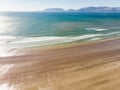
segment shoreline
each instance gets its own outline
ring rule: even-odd
[[[120,38],[113,38],[115,39],[110,39],[91,42],[64,45],[60,46],[52,46],[47,48],[42,48],[40,49],[39,47],[31,48],[30,51],[25,54],[26,55],[7,57],[1,57],[0,60],[0,89],[4,86],[6,89],[11,88],[11,90],[63,90],[111,90],[120,88],[119,84],[120,82]],[[24,49],[25,51],[28,49]]]
[[[26,54],[32,51],[36,51],[43,50],[43,51],[47,50],[45,51],[50,50],[61,49],[73,47],[79,46],[83,45],[81,46],[92,44],[100,43],[108,41],[120,39],[120,37],[116,37],[114,38],[110,38],[98,40],[88,41],[77,41],[65,43],[56,44],[50,45],[40,46],[36,46],[23,48],[17,51],[24,52],[25,52],[27,53]],[[28,52],[26,52],[26,51],[27,51]],[[24,54],[23,53],[23,55],[24,55]]]

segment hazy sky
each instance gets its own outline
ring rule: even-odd
[[[46,8],[59,8],[70,9],[68,8],[78,9],[83,7],[92,6],[108,6],[112,7],[112,6],[116,7],[120,7],[120,0],[0,0],[0,11],[31,11],[38,10],[42,10]]]

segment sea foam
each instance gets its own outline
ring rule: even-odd
[[[106,31],[110,29],[106,29],[94,28],[86,28],[86,30],[90,30],[101,31]]]
[[[64,37],[52,36],[36,37],[21,37],[5,36],[0,36],[1,37],[0,40],[0,57],[4,57],[9,56],[18,55],[16,54],[18,49],[20,49],[30,47],[41,46],[45,46],[59,44],[65,43],[72,42],[80,40],[95,38],[99,36],[101,36],[101,34],[86,34],[88,35],[74,36],[66,36]]]
[[[19,45],[21,48],[21,46],[25,47],[28,46],[26,47],[33,46],[38,46],[51,45],[63,43],[72,42],[80,40],[89,39],[87,38],[92,38],[102,35],[100,34],[88,34],[88,35],[74,36],[69,36],[61,37],[51,36],[37,37],[26,37],[17,39],[17,37],[15,41],[15,39],[8,42],[10,43],[7,44],[12,45]]]

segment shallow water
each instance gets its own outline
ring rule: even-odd
[[[5,53],[12,50],[13,51],[17,48],[29,47],[38,46],[52,45],[61,43],[74,42],[72,41],[89,40],[87,41],[99,40],[107,38],[111,38],[118,37],[120,36],[120,13],[80,13],[74,12],[76,13],[71,12],[55,13],[50,13],[32,12],[1,12],[0,15],[0,46],[2,51],[0,51],[0,54],[2,56],[6,55]],[[5,51],[2,54],[1,52]],[[8,49],[6,50],[3,49]]]

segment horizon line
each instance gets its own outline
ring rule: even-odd
[[[48,8],[50,7],[40,10],[2,10],[4,11],[0,10],[0,12],[36,12],[37,11],[44,12],[44,10],[49,9],[53,9],[57,8],[64,9],[66,11],[71,10],[69,9],[78,10],[83,8],[94,7],[102,7],[115,8],[120,8],[120,6],[115,6],[117,7],[113,6],[85,6],[87,7],[76,8],[78,9],[71,8],[67,9],[60,7],[54,7],[50,8],[52,7]]]

